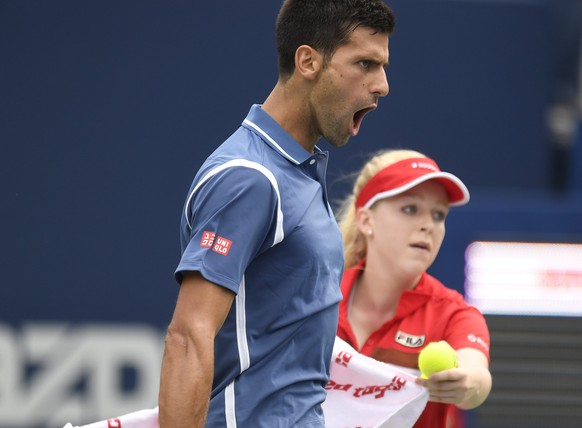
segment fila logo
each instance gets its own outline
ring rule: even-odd
[[[398,330],[395,337],[395,341],[400,344],[406,347],[413,348],[418,348],[424,345],[426,339],[426,335],[412,335]]]

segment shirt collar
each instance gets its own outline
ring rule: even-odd
[[[247,116],[243,121],[242,126],[257,134],[270,146],[290,161],[296,164],[301,164],[317,153],[324,153],[316,146],[313,154],[309,153],[292,137],[267,113],[263,110],[259,104],[255,104],[251,108]]]

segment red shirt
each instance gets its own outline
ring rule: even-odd
[[[414,289],[403,293],[398,304],[395,316],[370,335],[365,344],[358,344],[348,319],[348,306],[352,289],[355,281],[366,263],[362,261],[358,266],[345,271],[341,285],[343,299],[340,303],[339,312],[338,336],[347,342],[361,353],[377,360],[410,368],[418,369],[417,361],[419,352],[429,343],[434,341],[445,340],[455,349],[474,348],[481,351],[489,358],[490,335],[484,318],[479,310],[467,304],[461,294],[449,288],[425,272]],[[454,409],[454,405],[429,402],[414,428],[426,428],[447,427],[447,413]]]

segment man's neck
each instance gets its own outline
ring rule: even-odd
[[[293,82],[292,78],[285,82],[278,82],[261,107],[306,150],[312,154],[316,144],[320,137],[314,130],[314,123],[304,91]]]

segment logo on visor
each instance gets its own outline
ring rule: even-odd
[[[431,164],[426,162],[413,162],[411,165],[412,168],[415,169],[419,168],[432,170],[433,171],[438,171],[438,168]]]

